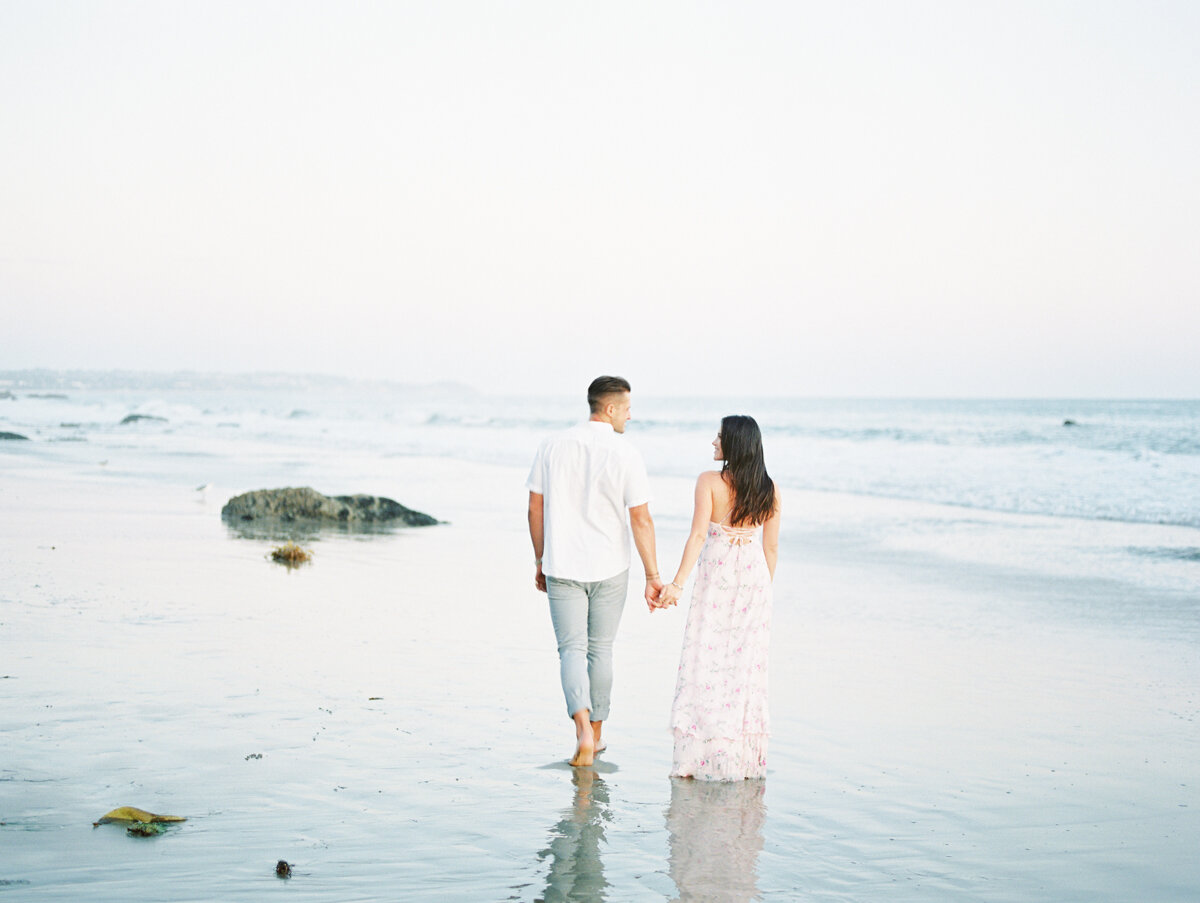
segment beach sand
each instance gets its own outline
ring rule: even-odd
[[[571,746],[545,598],[533,591],[522,471],[443,459],[390,461],[389,494],[450,523],[372,535],[325,533],[306,543],[316,560],[292,572],[264,558],[273,542],[239,536],[219,520],[220,504],[242,486],[209,489],[13,462],[0,472],[0,893],[21,900],[235,899],[406,900],[1192,900],[1200,883],[1199,627],[1192,593],[1133,591],[1119,582],[954,559],[839,525],[881,523],[903,503],[810,493],[789,493],[772,636],[772,743],[767,780],[719,787],[667,779],[671,750],[666,725],[685,610],[647,613],[635,579],[618,642],[609,747],[592,770],[567,767]],[[690,482],[655,480],[661,569],[674,569],[687,525]],[[189,818],[159,837],[142,839],[93,821],[120,804]],[[925,505],[949,534],[961,511]],[[277,859],[293,863],[293,878],[276,878]],[[1030,517],[1031,534],[1055,524]]]

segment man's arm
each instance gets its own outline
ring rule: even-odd
[[[657,566],[654,526],[647,503],[628,509],[634,541],[645,571],[646,581],[644,596],[650,611],[655,610],[663,586]]]
[[[528,519],[529,529],[535,556],[535,587],[542,592],[546,592],[546,580],[541,565],[544,548],[544,495],[530,491],[529,496]]]

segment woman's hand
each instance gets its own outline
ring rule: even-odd
[[[668,583],[663,588],[659,598],[659,607],[667,607],[676,605],[681,597],[682,592],[675,583]]]

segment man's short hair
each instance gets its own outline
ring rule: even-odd
[[[588,401],[591,413],[599,413],[605,406],[612,395],[627,393],[631,391],[630,383],[622,377],[610,376],[601,376],[593,380],[588,389]]]

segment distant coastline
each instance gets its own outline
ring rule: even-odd
[[[131,389],[154,390],[216,390],[249,389],[324,390],[349,389],[357,390],[372,389],[394,391],[417,390],[446,397],[472,398],[480,394],[475,388],[459,382],[442,380],[425,383],[402,383],[386,380],[359,379],[323,374],[271,372],[247,373],[226,373],[191,371],[100,370],[36,368],[0,371],[0,389],[45,390]]]

